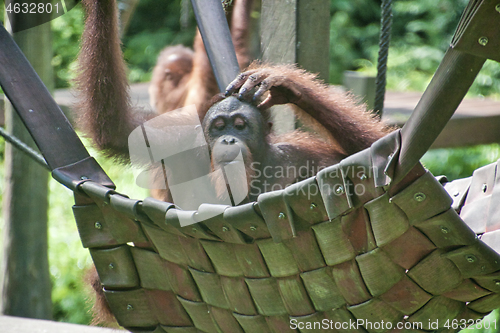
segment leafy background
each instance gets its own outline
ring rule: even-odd
[[[423,91],[430,80],[448,45],[462,11],[466,4],[467,0],[399,0],[394,2],[394,20],[388,68],[388,89],[400,91]],[[71,212],[72,193],[51,179],[50,183],[49,238],[49,256],[53,287],[53,312],[55,320],[87,324],[90,320],[86,286],[82,278],[91,261],[87,251],[82,248]],[[124,54],[129,66],[129,78],[131,82],[148,81],[158,53],[165,45],[176,44],[191,45],[195,27],[192,13],[181,23],[180,16],[182,5],[180,1],[141,0],[134,15],[127,33],[123,40]],[[344,70],[353,70],[375,74],[380,15],[380,1],[370,0],[331,0],[330,51],[330,83],[340,84]],[[54,56],[52,60],[57,88],[69,87],[74,76],[75,62],[82,30],[83,18],[82,7],[78,6],[52,22]],[[479,167],[497,160],[500,156],[500,146],[495,144],[464,148],[432,150],[424,156],[423,163],[435,174],[445,174],[450,179],[468,177]],[[488,60],[469,92],[471,96],[500,99],[500,64]],[[145,191],[135,186],[133,173],[129,168],[117,165],[100,157],[98,152],[93,152],[112,179],[116,180],[119,190],[135,198],[146,197]],[[0,162],[3,166],[3,141],[0,140]],[[476,330],[478,332],[494,332],[498,330],[492,328]],[[489,316],[489,322],[497,319],[497,313]],[[0,6],[0,18],[4,17]],[[0,182],[0,191],[4,183]]]

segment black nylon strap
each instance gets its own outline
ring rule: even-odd
[[[218,84],[219,90],[223,92],[228,84],[238,75],[240,71],[227,22],[222,5],[220,0],[191,0],[198,25],[210,62]]]
[[[0,24],[0,84],[5,94],[12,104],[21,118],[47,162],[51,170],[75,163],[90,156],[74,131],[71,125],[42,82],[24,55],[5,28]]]

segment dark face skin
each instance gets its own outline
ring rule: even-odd
[[[249,104],[242,102],[234,97],[229,97],[212,106],[205,117],[202,124],[206,139],[212,152],[212,160],[215,165],[228,163],[234,160],[241,150],[246,165],[249,161],[249,157],[254,161],[263,161],[269,144],[266,142],[266,137],[269,133],[269,126],[259,110],[255,107]]]

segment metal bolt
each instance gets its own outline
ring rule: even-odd
[[[495,8],[497,12],[499,12],[500,14],[500,4],[497,4]]]
[[[252,231],[256,231],[257,229],[257,227],[255,226],[250,226],[249,230],[250,229]]]
[[[344,189],[343,186],[340,185],[336,187],[335,192],[335,193],[339,195],[344,193]]]
[[[366,180],[367,178],[366,174],[364,173],[363,172],[360,176],[360,180]]]
[[[83,180],[87,180],[90,179],[86,176],[81,176],[80,179]]]
[[[109,269],[114,269],[115,267],[114,263],[111,263],[108,265]]]
[[[315,203],[311,203],[311,204],[309,208],[310,210],[314,210],[317,206]]]
[[[95,229],[99,229],[98,230],[102,229],[102,224],[99,222],[95,222],[95,226],[94,224]]]
[[[500,286],[500,280],[494,280],[494,282],[496,286]]]
[[[30,114],[31,113],[35,111],[33,109],[29,109]]]
[[[484,194],[486,192],[488,187],[486,183],[485,182],[482,186],[482,190]]]
[[[426,199],[426,195],[424,193],[420,192],[419,192],[414,195],[414,200],[418,201],[416,202],[421,202],[425,200]]]
[[[447,227],[443,226],[441,226],[441,229],[442,233],[446,234],[449,233],[449,229]]]
[[[192,232],[196,232],[197,230],[194,226],[192,229]]]
[[[225,232],[229,231],[229,228],[225,226],[223,228],[222,226],[222,231]]]
[[[485,46],[487,45],[489,40],[488,39],[487,37],[483,36],[479,38],[478,42],[481,46]]]
[[[469,263],[473,263],[478,259],[473,255],[466,255],[466,259]]]
[[[132,305],[130,304],[127,305],[127,310],[130,311],[134,309]]]
[[[286,215],[282,212],[280,212],[278,216],[279,219],[285,219],[286,217]]]

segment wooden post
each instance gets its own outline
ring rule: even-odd
[[[3,256],[0,271],[1,292],[0,310],[2,314],[43,319],[48,319],[52,318],[51,286],[48,263],[47,214],[47,208],[48,174],[46,170],[7,143],[5,153],[5,188],[3,198],[3,216],[5,222],[3,232]],[[50,26],[50,22],[14,34],[15,40],[49,89],[53,89],[53,77],[51,63],[52,52]],[[6,102],[5,109],[7,130],[25,142],[34,147],[33,141],[22,123],[10,104]],[[22,15],[22,20],[30,19],[30,15]]]
[[[367,110],[373,111],[374,107],[376,88],[376,77],[353,71],[345,71],[343,78],[343,85],[347,90],[351,91],[354,95],[358,97],[360,102],[366,104]]]
[[[329,39],[330,19],[329,10],[330,2],[326,0],[262,0],[261,21],[261,42],[262,58],[265,62],[274,63],[296,63],[302,68],[314,73],[318,73],[320,78],[328,83],[329,69]],[[277,134],[285,133],[295,129],[295,118],[292,110],[286,106],[276,106],[272,111],[274,124],[273,128]]]

